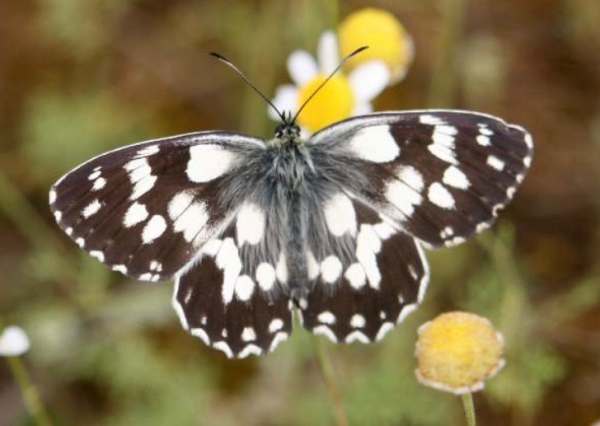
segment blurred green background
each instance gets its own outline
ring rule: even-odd
[[[0,10],[0,322],[19,324],[29,332],[33,346],[24,361],[56,425],[339,425],[319,364],[315,340],[300,327],[275,353],[260,359],[231,361],[184,333],[170,305],[171,284],[153,285],[128,281],[83,253],[57,229],[47,207],[47,188],[63,173],[96,153],[144,139],[204,129],[237,130],[266,137],[274,130],[263,103],[232,72],[206,54],[213,50],[229,55],[268,94],[289,79],[284,65],[288,54],[298,47],[314,52],[319,35],[349,13],[366,6],[377,6],[396,14],[415,40],[416,58],[404,81],[386,90],[376,101],[377,110],[434,107],[455,107],[485,111],[526,126],[534,136],[536,151],[532,169],[521,190],[494,228],[466,245],[430,253],[432,280],[423,306],[379,345],[336,346],[321,342],[331,359],[340,400],[351,425],[464,425],[459,401],[455,397],[423,387],[414,379],[416,327],[443,311],[462,309],[490,318],[507,339],[507,367],[475,399],[481,425],[589,425],[600,419],[600,44],[600,2],[593,0],[411,0],[365,1],[3,0]],[[32,425],[7,364],[0,363],[0,425]]]

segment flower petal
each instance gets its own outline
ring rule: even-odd
[[[295,86],[291,85],[283,85],[278,87],[276,91],[275,96],[272,100],[274,104],[281,112],[288,111],[293,113],[297,110],[298,106],[297,104],[298,100],[298,90]],[[276,112],[270,107],[268,107],[268,113],[270,118],[277,121],[280,119]]]
[[[360,102],[356,104],[352,114],[352,116],[356,116],[363,115],[371,113],[373,109],[372,105],[368,102]]]
[[[317,75],[318,69],[315,59],[307,51],[301,50],[295,50],[288,58],[287,65],[289,73],[293,81],[296,85],[301,86],[305,84]]]
[[[23,354],[28,351],[30,344],[29,339],[25,333],[20,327],[14,326],[7,326],[0,336],[0,356],[18,356]]]
[[[300,138],[304,140],[307,140],[312,134],[309,130],[304,127],[300,127]]]
[[[366,102],[370,101],[377,96],[383,91],[390,81],[390,71],[383,61],[370,61],[357,67],[349,76],[349,81],[358,102]]]
[[[320,69],[322,73],[327,75],[334,71],[340,60],[339,55],[339,49],[337,37],[333,31],[326,31],[320,36],[318,47],[318,60]]]

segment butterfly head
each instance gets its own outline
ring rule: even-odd
[[[276,127],[275,132],[275,137],[280,140],[287,141],[294,141],[300,139],[300,128],[295,122],[294,118],[291,113],[284,112],[281,116],[281,123]]]

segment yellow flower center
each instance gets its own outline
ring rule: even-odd
[[[373,8],[365,8],[351,14],[343,20],[338,29],[341,55],[346,56],[360,46],[367,45],[368,49],[348,61],[348,66],[352,68],[363,63],[374,60],[383,60],[389,68],[392,76],[392,80],[398,80],[403,77],[413,57],[413,45],[412,40],[400,22],[389,12]]]
[[[426,382],[435,386],[451,390],[460,391],[468,388],[473,389],[481,387],[484,380],[498,370],[502,365],[503,342],[488,320],[473,314],[458,312],[453,312],[441,315],[432,321],[424,325],[420,331],[416,354],[418,361],[417,375]]]
[[[314,132],[335,122],[349,117],[354,109],[354,96],[347,78],[343,74],[338,74],[332,78],[307,105],[301,113],[298,119],[299,124],[312,132]],[[301,106],[325,79],[325,75],[318,75],[301,88],[298,95],[298,106]]]

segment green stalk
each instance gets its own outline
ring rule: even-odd
[[[30,376],[21,358],[17,357],[6,357],[8,366],[19,388],[26,407],[31,416],[39,426],[51,426],[52,424],[37,389]],[[0,330],[3,330],[5,326],[4,322],[0,319]]]
[[[37,389],[30,376],[21,358],[17,357],[7,357],[7,362],[10,370],[19,388],[26,407],[34,421],[39,426],[51,426],[52,424],[49,416]]]
[[[317,357],[323,378],[327,388],[331,400],[333,404],[337,426],[348,426],[348,420],[342,401],[341,395],[337,386],[332,362],[325,347],[318,337],[314,336],[313,337],[317,351]]]
[[[462,395],[462,401],[465,414],[466,420],[468,426],[476,426],[476,416],[472,394],[470,392]]]

